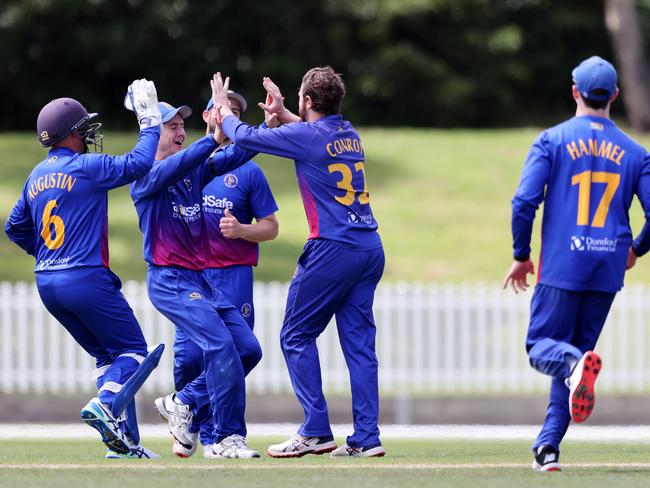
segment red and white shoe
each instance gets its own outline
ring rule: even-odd
[[[588,351],[582,357],[575,367],[568,380],[568,385],[570,389],[569,402],[570,412],[572,420],[577,423],[586,421],[592,412],[595,404],[594,384],[601,370],[602,362],[598,354],[592,351]]]

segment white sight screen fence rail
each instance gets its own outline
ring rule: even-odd
[[[531,291],[519,297],[495,284],[420,284],[398,283],[381,285],[376,293],[375,310],[381,393],[389,395],[466,394],[516,394],[545,391],[550,380],[529,368],[524,347]],[[44,308],[33,284],[2,282],[0,289],[0,393],[51,393],[56,394],[92,392],[95,386],[90,379],[95,363]],[[618,296],[597,348],[604,360],[604,369],[599,384],[600,391],[630,393],[650,392],[650,357],[647,353],[650,342],[650,289],[642,285],[626,287]],[[256,334],[264,350],[264,358],[247,380],[249,393],[286,393],[292,391],[279,343],[287,286],[282,283],[255,283]],[[175,329],[149,302],[144,283],[128,282],[122,290],[139,320],[149,345],[162,342],[168,346],[160,365],[143,388],[146,393],[167,392],[173,390],[172,369],[172,343]],[[324,388],[328,393],[349,393],[348,373],[339,345],[334,321],[319,339],[319,346]]]

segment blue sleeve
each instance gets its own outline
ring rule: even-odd
[[[218,176],[222,175],[239,167],[251,160],[258,152],[245,150],[239,147],[235,144],[230,144],[213,152],[200,170],[200,181],[203,188],[213,179]]]
[[[251,189],[248,194],[248,200],[254,217],[258,220],[262,218],[270,216],[278,210],[277,204],[274,198],[267,180],[261,168],[255,165],[251,174]]]
[[[255,127],[242,122],[233,116],[227,116],[222,122],[222,130],[226,136],[236,143],[241,148],[252,151],[271,154],[282,157],[293,159],[304,159],[316,134],[307,123],[299,122],[286,124],[276,128]]]
[[[640,257],[647,253],[650,249],[650,154],[646,153],[643,164],[636,192],[638,198],[644,210],[645,220],[645,224],[641,231],[632,244],[632,248],[635,254]]]
[[[26,251],[30,255],[34,256],[36,251],[36,229],[30,213],[29,207],[26,205],[23,192],[13,208],[11,213],[6,222],[5,227],[5,231],[10,240]]]
[[[85,154],[80,159],[82,165],[91,180],[99,188],[103,190],[109,190],[132,182],[144,175],[150,170],[153,164],[160,134],[160,128],[156,126],[144,129],[139,134],[138,140],[132,151],[123,155],[117,156],[102,154]]]
[[[548,135],[545,131],[534,142],[524,165],[519,186],[512,201],[512,219],[511,223],[513,239],[513,254],[516,260],[524,261],[529,258],[531,251],[530,245],[533,223],[537,209],[544,199],[546,185],[549,178],[551,166],[551,159],[549,149]]]
[[[216,144],[212,136],[207,136],[195,142],[185,149],[161,161],[156,161],[151,169],[146,175],[134,182],[131,186],[131,195],[134,201],[159,192],[177,181],[194,170],[200,165],[205,163],[207,159],[215,148]]]

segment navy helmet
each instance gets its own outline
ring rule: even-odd
[[[83,141],[87,152],[89,146],[93,146],[94,152],[101,152],[103,147],[101,123],[91,121],[99,115],[95,113],[88,113],[82,104],[71,98],[58,98],[50,102],[43,107],[38,115],[37,124],[38,139],[42,147],[50,147],[61,141],[70,134]]]

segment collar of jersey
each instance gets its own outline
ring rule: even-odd
[[[56,148],[51,148],[48,153],[49,154],[58,153],[58,154],[62,153],[77,154],[76,152],[69,148],[63,147],[54,147]]]
[[[616,125],[613,120],[612,120],[608,118],[600,117],[589,115],[582,115],[580,116],[575,116],[575,118],[579,118],[580,119],[584,118],[587,119],[591,121],[602,123],[608,125],[614,126]]]

